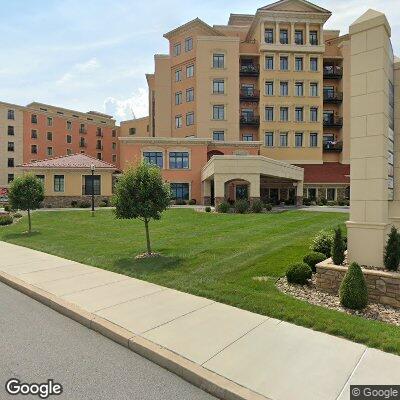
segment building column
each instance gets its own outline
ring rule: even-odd
[[[211,204],[211,180],[206,180],[202,182],[203,190],[203,205],[208,206]]]
[[[219,175],[214,175],[214,204],[216,208],[219,204],[220,204],[225,201],[225,180],[217,176]]]
[[[275,24],[275,44],[279,44],[280,43],[279,39],[280,35],[279,30],[279,22],[276,21]]]
[[[303,203],[304,184],[304,182],[303,181],[299,181],[297,182],[296,191],[296,206],[301,206]]]
[[[310,24],[308,21],[306,24],[306,31],[305,36],[306,34],[305,43],[306,45],[310,45]]]
[[[295,44],[295,26],[294,22],[291,23],[291,27],[290,29],[291,35],[290,44],[293,45]]]
[[[259,200],[260,198],[260,176],[259,174],[255,174],[249,180],[250,188],[249,195],[249,199],[251,205],[255,200]]]
[[[324,43],[323,25],[321,22],[319,32],[319,42],[317,42],[321,45],[325,44]]]

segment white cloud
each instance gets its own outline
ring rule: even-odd
[[[114,116],[117,121],[126,120],[130,119],[143,117],[148,115],[148,93],[147,89],[143,88],[138,88],[131,96],[125,99],[118,99],[111,96],[105,99],[104,104],[104,109],[106,113]]]
[[[72,67],[69,71],[64,73],[56,82],[57,85],[63,85],[70,82],[75,79],[84,75],[87,75],[95,70],[100,69],[100,62],[95,58],[94,58],[82,63],[78,63],[72,66]]]

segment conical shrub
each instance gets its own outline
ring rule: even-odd
[[[331,249],[333,263],[336,265],[341,265],[343,262],[345,258],[345,248],[341,230],[338,226],[338,228],[336,228],[334,232],[334,236],[332,246],[332,251]]]
[[[360,266],[356,263],[352,263],[349,267],[347,272],[340,286],[339,294],[340,302],[343,306],[347,308],[359,310],[365,308],[368,303],[368,295],[366,282]]]
[[[388,236],[388,240],[385,248],[384,259],[384,263],[385,267],[389,270],[394,271],[398,270],[400,262],[400,239],[399,234],[396,228],[392,226],[390,234]]]

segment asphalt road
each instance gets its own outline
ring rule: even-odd
[[[168,400],[172,399],[193,400],[211,400],[215,398],[184,381],[178,377],[125,348],[69,319],[7,286],[0,282],[0,399],[40,399],[36,396],[8,395],[5,390],[5,382],[11,378],[17,378],[22,382],[41,383],[51,379],[63,385],[63,393],[58,396],[50,396],[49,399],[88,400]]]

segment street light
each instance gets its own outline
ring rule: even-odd
[[[91,166],[91,200],[92,212],[92,216],[94,216],[94,182],[94,176],[95,166],[93,163]]]

